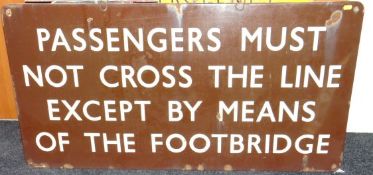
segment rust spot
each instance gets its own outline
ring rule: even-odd
[[[153,59],[153,55],[149,52],[145,52],[145,53],[147,57],[147,58],[152,59]]]
[[[200,163],[197,167],[197,170],[202,171],[204,170],[204,166],[201,164]]]
[[[138,69],[143,66],[148,65],[147,57],[148,56],[144,54],[144,56],[142,53],[141,55],[137,55],[133,57],[132,62],[132,66],[136,69]]]
[[[337,169],[337,165],[336,164],[332,164],[331,166],[331,170],[333,170]]]
[[[302,164],[303,168],[307,168],[308,166],[308,162],[309,158],[308,155],[304,155],[302,159]]]
[[[226,164],[225,166],[224,164],[224,171],[232,171],[233,169],[231,165],[230,164]]]
[[[103,1],[99,1],[100,9],[102,12],[106,12],[108,7],[108,0],[101,0]]]
[[[217,121],[222,121],[222,117],[220,113],[218,112],[217,111],[216,118],[219,120]]]
[[[188,164],[186,164],[183,169],[184,170],[192,170],[192,166]]]
[[[63,168],[68,169],[73,169],[74,168],[73,165],[67,163],[63,165]]]
[[[89,17],[88,19],[87,17],[87,22],[90,23],[93,21],[93,18]]]
[[[343,154],[344,156],[343,151],[340,155],[340,161],[344,160],[343,159]]]
[[[312,172],[316,171],[314,167],[304,167],[303,170],[305,172]]]
[[[341,10],[337,10],[333,12],[328,20],[326,20],[325,25],[328,26],[334,25],[339,23],[341,20],[343,16],[343,14]]]
[[[33,162],[31,159],[28,159],[27,162],[30,166]]]
[[[49,165],[46,163],[37,163],[33,162],[30,158],[28,161],[27,159],[27,163],[31,166],[37,168],[49,168]]]
[[[93,18],[91,17],[89,17],[86,19],[87,23],[87,28],[90,30],[92,27]]]

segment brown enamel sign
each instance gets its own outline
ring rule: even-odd
[[[156,4],[40,4],[7,5],[3,10],[3,20],[10,65],[17,98],[20,124],[26,161],[33,167],[88,167],[144,169],[247,170],[325,171],[334,171],[341,167],[346,126],[363,14],[363,5],[353,2],[333,3],[277,4],[197,4],[172,5]]]

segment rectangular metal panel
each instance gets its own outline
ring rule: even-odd
[[[145,169],[250,170],[313,171],[333,171],[341,167],[348,112],[363,14],[362,4],[354,2],[331,3],[277,4],[185,4],[181,5],[153,4],[36,4],[8,5],[3,10],[4,27],[11,71],[15,86],[25,158],[30,165],[37,167],[89,167]],[[181,121],[169,121],[168,105],[170,100],[185,101],[194,106],[201,99],[201,104],[195,114],[195,120],[191,122],[190,113],[184,103],[180,103],[184,117]],[[236,74],[247,71],[247,78],[251,77],[253,65],[262,65],[264,70],[258,69],[256,74],[264,76],[254,81],[263,87],[256,87],[250,78],[243,86],[241,79],[232,79],[233,85],[229,88],[229,68]],[[143,50],[138,48],[123,30],[127,29],[137,41],[142,32]],[[221,69],[217,88],[215,73],[208,67],[214,65],[227,66]],[[317,79],[324,72],[322,82],[318,82],[308,75],[309,81],[304,80],[306,71],[313,71]],[[135,136],[127,139],[136,143],[125,148],[123,133],[131,133]],[[118,139],[119,148],[111,143],[105,152],[104,134],[110,140]],[[72,65],[84,66],[83,70],[76,70],[79,88],[75,83]],[[139,100],[149,101],[142,119]],[[229,106],[233,105],[231,113],[220,110],[219,101]],[[245,29],[257,40],[250,41],[250,36],[242,37]],[[286,77],[287,83],[297,87],[287,88],[283,83],[282,76]],[[127,100],[132,106],[132,110],[127,113],[120,109],[128,107]],[[134,71],[133,82],[125,78],[131,75],[132,67]],[[64,142],[58,139],[58,133],[68,133],[68,136],[60,135]],[[290,138],[290,148],[281,153],[289,143],[285,137]],[[199,134],[205,135],[210,143],[209,148],[204,137]],[[106,86],[100,77],[100,71],[106,81]],[[179,70],[184,66],[190,66],[191,70],[187,69]],[[188,77],[192,78],[192,84],[188,86]],[[220,144],[215,134],[221,134]],[[59,84],[66,76],[66,83]],[[241,46],[243,41],[247,43],[246,47]],[[151,140],[152,133],[157,143]],[[301,72],[296,75],[298,65]],[[237,119],[233,114],[237,108]],[[279,144],[274,145],[275,136]],[[126,42],[130,43],[126,52]],[[182,141],[185,137],[185,150]],[[197,138],[192,144],[191,138]],[[171,70],[166,66],[174,66]]]

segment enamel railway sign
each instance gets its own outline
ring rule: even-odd
[[[335,171],[341,167],[349,106],[364,8],[359,2],[337,2],[333,3],[266,4],[95,4],[44,4],[37,3],[8,5],[3,8],[3,20],[11,72],[16,94],[25,158],[29,166],[40,167],[83,168],[88,167],[138,169],[235,170],[320,171]]]

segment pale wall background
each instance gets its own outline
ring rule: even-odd
[[[349,119],[347,129],[348,132],[366,132],[373,133],[373,0],[359,0],[364,4],[365,10],[364,18],[359,51],[358,55],[358,59],[355,74],[355,78],[353,88],[351,104],[350,108]]]

